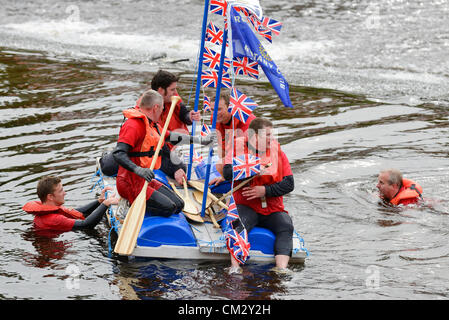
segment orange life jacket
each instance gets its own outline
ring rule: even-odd
[[[147,117],[140,110],[135,108],[131,108],[123,111],[124,116],[129,119],[134,118],[142,119],[144,121],[146,133],[141,147],[141,153],[148,153],[144,156],[140,155],[138,159],[139,159],[141,167],[150,168],[151,164],[155,150],[159,141],[160,137],[159,133],[155,127],[151,126]],[[159,169],[161,165],[161,156],[159,152],[159,154],[154,167],[155,170]]]
[[[45,205],[40,201],[32,201],[25,204],[22,209],[26,212],[37,216],[49,214],[60,214],[72,219],[78,219],[85,220],[84,215],[80,212],[72,208],[68,208],[61,206]]]
[[[411,180],[403,178],[402,183],[402,190],[392,199],[390,201],[391,204],[396,205],[400,204],[400,202],[406,199],[415,199],[422,198],[422,194],[423,190],[421,186],[415,182]]]

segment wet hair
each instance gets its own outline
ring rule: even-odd
[[[156,90],[156,91],[160,88],[161,88],[165,90],[174,82],[178,82],[179,78],[179,77],[167,71],[161,70],[159,70],[154,76],[151,82],[151,89]]]
[[[403,185],[402,184],[403,176],[401,172],[399,170],[395,169],[390,169],[380,172],[383,173],[388,173],[389,178],[388,179],[389,186],[395,184],[399,186]]]
[[[151,89],[146,91],[145,91],[141,97],[140,101],[139,106],[140,107],[152,108],[155,104],[163,105],[163,100],[162,96],[156,91]]]
[[[55,187],[60,183],[61,183],[61,179],[59,177],[53,176],[43,176],[39,181],[37,187],[37,194],[42,203],[46,201],[47,197],[47,195],[51,194],[55,191]]]

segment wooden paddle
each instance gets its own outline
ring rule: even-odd
[[[215,218],[214,214],[211,209],[212,208],[207,208],[207,212],[210,218],[210,220],[213,224],[215,228],[220,228]],[[193,193],[194,198],[197,202],[201,204],[203,200],[203,192],[202,192],[198,190],[194,190]],[[212,201],[211,198],[208,197],[206,202],[206,206],[209,207]]]
[[[114,250],[117,254],[126,255],[130,255],[133,251],[136,244],[138,235],[145,215],[146,205],[146,196],[148,184],[148,181],[145,180],[142,190],[132,204],[125,218],[125,220],[121,228],[119,236],[116,244]],[[155,165],[161,148],[165,139],[165,135],[175,107],[180,98],[179,96],[172,96],[171,99],[172,103],[155,151],[152,161],[150,165],[150,169],[153,170]]]
[[[216,203],[223,208],[227,210],[228,208],[229,207],[225,204],[214,195],[212,193],[210,189],[208,189],[208,193],[207,194],[212,200],[214,204]],[[190,186],[191,186],[197,190],[203,192],[204,190],[204,183],[200,181],[196,180],[189,180],[188,182]]]
[[[187,200],[183,199],[185,204],[183,210],[184,215],[189,219],[196,222],[200,222],[203,223],[204,221],[200,214],[199,209],[194,206],[196,208],[196,212],[188,212],[191,211],[195,211],[193,210],[188,208],[188,210],[186,210],[186,201]],[[183,196],[181,195],[176,187],[173,182],[169,182],[170,185],[174,191],[179,197],[183,198]]]

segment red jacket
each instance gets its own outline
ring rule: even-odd
[[[68,208],[61,206],[56,206],[44,205],[39,201],[31,201],[24,205],[22,209],[27,212],[34,215],[34,224],[37,229],[42,230],[71,231],[75,223],[75,220],[79,219],[84,220],[84,215],[80,212],[72,208]]]
[[[262,186],[274,184],[280,182],[286,176],[292,175],[291,167],[287,158],[277,142],[272,142],[272,147],[265,152],[267,153],[255,155],[261,159],[261,164],[264,166],[271,162],[271,166],[264,170],[264,174],[253,179],[249,184],[251,186]],[[236,204],[242,204],[250,207],[258,213],[265,215],[268,215],[274,212],[287,212],[284,207],[283,196],[275,197],[266,197],[266,206],[262,207],[262,198],[247,200],[242,194],[244,189],[242,188],[232,193]],[[243,146],[243,152],[248,153],[253,153],[247,149],[247,138],[239,138],[236,142],[237,146]],[[242,151],[237,147],[237,155],[241,155]]]

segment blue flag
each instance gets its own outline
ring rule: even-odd
[[[288,83],[285,79],[276,65],[266,51],[256,36],[248,25],[233,7],[231,10],[231,18],[233,58],[240,57],[247,57],[256,62],[261,66],[264,72],[283,103],[287,107],[293,107],[289,94],[289,87]]]

